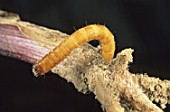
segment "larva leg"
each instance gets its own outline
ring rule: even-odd
[[[115,43],[113,34],[104,26],[100,25],[89,25],[85,27],[78,30],[71,35],[55,48],[48,54],[44,57],[35,65],[33,69],[35,70],[36,74],[41,75],[47,72],[51,69],[57,64],[61,62],[65,57],[69,55],[72,50],[76,48],[80,45],[85,43],[94,39],[96,39],[100,41],[102,45],[102,57],[106,60],[104,61],[110,62],[112,59],[114,55],[115,47]]]

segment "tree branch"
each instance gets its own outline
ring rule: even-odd
[[[150,112],[162,112],[164,111],[151,102],[154,101],[160,104],[163,109],[167,103],[170,102],[170,81],[165,80],[163,81],[157,78],[152,78],[142,74],[133,74],[128,71],[128,63],[133,61],[132,52],[134,51],[131,49],[126,49],[119,53],[117,55],[110,64],[106,63],[99,54],[101,51],[100,47],[96,48],[93,47],[88,44],[86,44],[76,49],[63,61],[56,66],[51,71],[58,74],[64,78],[68,81],[73,83],[78,90],[79,91],[85,93],[88,91],[93,92],[102,105],[103,109],[106,109],[107,112],[127,112],[131,111]],[[67,37],[68,35],[58,31],[49,29],[42,27],[26,22],[22,22],[17,15],[10,13],[0,11],[0,53],[7,56],[14,57],[27,62],[34,64],[52,49]]]

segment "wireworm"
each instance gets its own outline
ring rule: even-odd
[[[93,24],[82,28],[76,31],[68,37],[56,47],[46,55],[37,63],[33,66],[33,70],[35,71],[37,75],[42,75],[46,73],[51,69],[58,64],[63,60],[70,54],[72,50],[85,43],[95,39],[99,40],[102,45],[102,54],[101,54],[104,60],[110,63],[114,55],[115,49],[115,43],[113,34],[103,25],[99,25]]]

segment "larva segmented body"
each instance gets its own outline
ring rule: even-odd
[[[49,53],[45,56],[35,65],[33,69],[35,70],[36,74],[41,75],[46,73],[47,72],[63,60],[70,54],[72,50],[76,48],[80,45],[95,39],[99,40],[102,45],[102,57],[108,62],[110,62],[112,59],[114,55],[115,49],[115,43],[113,34],[104,26],[103,25],[99,25],[93,24],[94,25],[89,25],[85,27],[78,30],[71,35],[62,42]]]

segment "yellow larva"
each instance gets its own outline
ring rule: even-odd
[[[102,45],[102,57],[103,57],[105,61],[110,62],[112,59],[114,55],[115,49],[115,43],[113,34],[108,30],[105,26],[101,25],[92,24],[78,30],[72,34],[62,42],[50,52],[39,61],[38,62],[38,63],[34,65],[34,68],[33,68],[36,73],[36,74],[41,75],[46,73],[47,72],[63,60],[70,54],[72,50],[76,48],[82,44],[86,43],[87,42],[95,39],[99,40]]]

